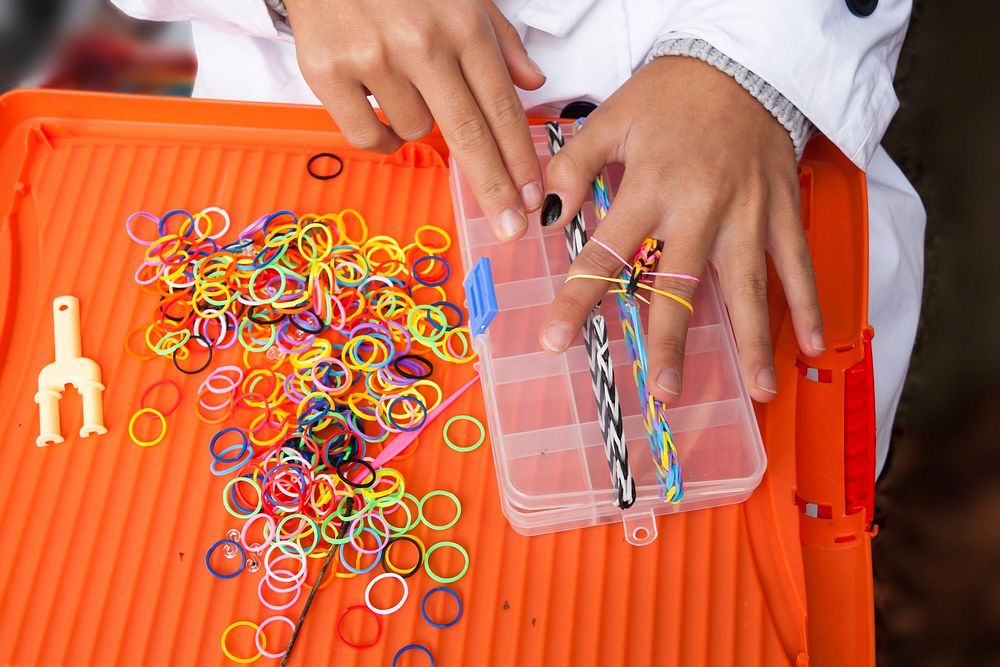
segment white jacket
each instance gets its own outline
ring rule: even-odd
[[[924,212],[916,193],[878,144],[898,106],[891,82],[910,14],[911,0],[709,0],[497,0],[497,4],[519,31],[532,59],[550,76],[538,91],[519,91],[528,110],[585,98],[600,103],[629,78],[657,42],[676,37],[695,37],[709,43],[774,86],[857,165],[868,171],[870,210],[870,321],[875,329],[874,349],[879,471],[888,449],[889,434],[914,340],[922,287]],[[199,65],[194,96],[242,100],[318,103],[298,71],[292,36],[261,0],[113,0],[121,9],[136,17],[154,20],[192,20]],[[849,8],[878,4],[869,16],[859,16]]]

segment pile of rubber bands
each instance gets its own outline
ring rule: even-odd
[[[469,566],[468,552],[456,542],[440,541],[428,546],[412,531],[420,525],[437,532],[453,527],[461,515],[460,499],[446,490],[433,490],[417,498],[398,469],[373,464],[377,451],[392,438],[421,430],[444,397],[433,377],[436,363],[466,364],[475,358],[463,309],[448,300],[444,287],[452,272],[443,255],[452,242],[445,230],[425,224],[405,246],[389,236],[369,236],[366,219],[353,208],[322,216],[281,210],[252,221],[229,243],[220,242],[231,226],[227,211],[214,207],[195,213],[175,209],[161,216],[139,211],[125,221],[128,235],[145,248],[143,261],[134,274],[137,284],[158,298],[150,321],[131,330],[125,344],[129,355],[141,359],[168,357],[180,372],[193,375],[209,369],[220,350],[241,349],[240,362],[213,367],[198,387],[196,412],[201,421],[222,426],[208,444],[211,474],[230,477],[222,492],[223,507],[242,524],[207,549],[205,567],[222,580],[263,570],[257,589],[261,604],[276,613],[258,623],[245,620],[230,624],[221,637],[222,652],[236,663],[283,656],[284,651],[267,650],[266,626],[296,623],[281,613],[298,603],[303,589],[383,569],[367,586],[364,603],[343,610],[337,632],[346,644],[359,649],[375,645],[381,634],[381,617],[399,610],[406,603],[409,579],[421,569],[441,585],[425,594],[420,607],[426,621],[436,628],[451,627],[461,616],[461,597],[447,585],[463,577]],[[144,405],[149,389],[128,428],[134,442],[148,446],[162,441],[168,429],[165,413]],[[473,417],[459,415],[446,422],[443,439],[456,451],[472,451],[485,440],[485,428]],[[374,640],[351,643],[339,628],[354,611],[367,611],[378,622]],[[459,611],[451,621],[433,621],[427,611],[428,599],[440,592],[455,599]],[[430,567],[430,556],[441,549],[457,552],[465,562],[459,573],[443,576]],[[257,654],[237,657],[228,647],[229,634],[241,626],[253,630]],[[371,591],[384,580],[395,580],[403,590],[398,602],[386,609],[372,604]],[[454,516],[446,523],[431,523],[423,512],[427,501],[442,496],[454,503]],[[470,420],[479,427],[479,441],[459,446],[447,434],[456,420]],[[307,583],[310,559],[323,559],[333,550],[338,564],[323,581]],[[158,419],[162,428],[155,441],[141,441],[133,429],[141,412]],[[416,565],[401,568],[393,557],[402,541],[417,551]],[[431,654],[423,646],[409,645],[396,654],[416,649]],[[146,347],[138,351],[133,343],[141,334]],[[412,456],[415,446],[410,444],[402,457]]]

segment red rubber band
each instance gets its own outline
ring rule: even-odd
[[[160,379],[149,386],[144,390],[140,397],[139,403],[140,409],[146,408],[145,401],[153,389],[159,386],[165,385],[169,385],[173,386],[176,392],[176,399],[169,409],[159,409],[160,413],[165,417],[176,411],[180,404],[182,399],[182,392],[180,387],[173,379]]]
[[[380,617],[369,609],[366,605],[354,605],[346,608],[339,618],[337,623],[336,630],[339,637],[345,644],[352,648],[359,649],[365,649],[374,646],[380,639],[382,632],[382,622]],[[364,644],[355,644],[346,639],[342,630],[342,624],[351,611],[356,609],[365,610],[375,618],[377,625],[377,631],[374,638],[370,643]]]

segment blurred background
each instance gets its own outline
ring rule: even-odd
[[[1000,343],[1000,232],[1000,209],[993,199],[1000,191],[1000,75],[1000,3],[972,0],[918,2],[899,66],[896,86],[903,104],[884,142],[920,192],[928,212],[927,268],[922,319],[916,351],[895,428],[891,460],[878,486],[877,520],[881,528],[874,546],[879,665],[889,666],[1000,666]],[[188,96],[196,67],[188,25],[132,22],[102,0],[0,0],[0,91],[23,85]]]

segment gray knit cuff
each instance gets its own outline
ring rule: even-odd
[[[789,133],[795,151],[796,159],[800,159],[806,144],[812,135],[814,127],[801,111],[775,88],[759,76],[726,55],[704,40],[693,38],[667,38],[656,43],[650,53],[647,62],[659,57],[675,55],[693,57],[703,61],[731,77],[763,105]]]

